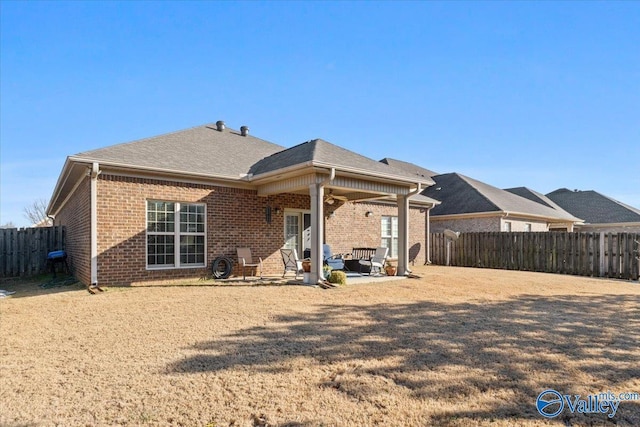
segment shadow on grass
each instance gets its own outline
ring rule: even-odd
[[[543,390],[551,388],[566,394],[584,395],[608,391],[636,392],[640,390],[621,390],[622,385],[640,377],[640,303],[635,295],[586,297],[570,296],[544,297],[529,295],[506,301],[481,303],[441,304],[430,302],[362,306],[348,305],[321,305],[311,314],[278,316],[267,326],[249,328],[216,340],[195,344],[194,349],[198,354],[171,365],[168,370],[173,373],[214,372],[240,366],[271,373],[287,372],[287,360],[303,357],[328,367],[351,366],[346,372],[342,367],[317,386],[331,388],[352,398],[375,402],[381,392],[377,385],[393,384],[417,399],[435,399],[443,408],[482,398],[489,400],[474,411],[471,404],[460,410],[450,409],[430,421],[443,426],[458,419],[542,419],[535,409],[536,396]],[[573,415],[567,410],[557,418],[567,423],[600,424],[609,422],[640,426],[640,402],[623,402],[613,420],[604,415]]]
[[[87,288],[79,282],[71,275],[58,273],[55,278],[50,274],[46,274],[25,278],[19,278],[3,279],[0,283],[0,289],[15,293],[6,298],[21,298],[38,296],[85,289]]]

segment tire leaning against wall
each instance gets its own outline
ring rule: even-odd
[[[214,278],[219,279],[224,279],[228,278],[231,274],[233,267],[233,259],[226,257],[218,257],[213,260],[212,265],[212,271]]]

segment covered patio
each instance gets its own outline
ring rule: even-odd
[[[323,249],[322,245],[325,241],[325,207],[334,203],[377,201],[396,204],[397,208],[398,228],[398,252],[397,257],[398,277],[409,273],[409,204],[412,199],[420,200],[427,207],[426,211],[438,202],[420,195],[422,188],[435,184],[431,179],[418,174],[412,175],[329,143],[320,139],[315,139],[265,158],[256,164],[247,178],[257,187],[258,195],[264,197],[286,193],[310,195],[310,250],[311,268],[310,279],[311,283],[318,283],[322,279]]]

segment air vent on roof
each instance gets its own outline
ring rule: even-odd
[[[246,126],[241,126],[240,131],[241,131],[241,135],[246,137],[249,133],[249,128]]]
[[[225,129],[225,125],[224,121],[218,120],[216,123],[217,130],[221,132]]]

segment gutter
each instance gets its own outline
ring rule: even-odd
[[[401,175],[389,174],[373,171],[361,169],[342,166],[337,166],[332,164],[312,161],[306,161],[308,162],[301,163],[272,171],[263,173],[256,175],[251,174],[246,176],[247,181],[258,183],[263,180],[266,180],[273,177],[308,168],[319,168],[333,170],[339,170],[343,172],[369,177],[375,177],[397,182],[399,181],[405,183],[415,183],[415,177],[406,177]]]
[[[190,176],[214,179],[237,181],[245,181],[247,180],[240,175],[236,176],[220,175],[205,173],[195,173],[187,171],[160,168],[145,166],[140,166],[116,162],[107,162],[101,161],[100,164],[103,168],[105,166],[129,170],[138,170],[143,171],[156,172],[162,175],[171,175]],[[85,158],[69,157],[68,160],[79,163],[94,164],[99,161]]]

